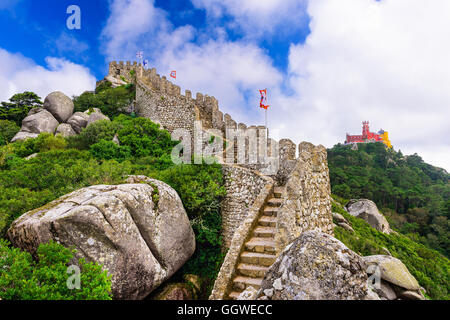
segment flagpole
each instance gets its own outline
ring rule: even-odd
[[[265,110],[265,123],[267,134],[267,140],[269,137],[268,120],[267,111],[268,113],[268,107],[266,107]],[[267,106],[269,105],[268,100],[267,87],[266,89],[266,99],[267,103],[266,101]]]
[[[267,115],[267,111],[268,111],[266,107],[265,112],[265,125],[267,133],[267,139],[268,137],[268,130]]]

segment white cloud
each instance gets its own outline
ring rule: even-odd
[[[133,59],[137,48],[152,54],[150,63],[163,75],[174,69],[179,73],[176,83],[193,91],[216,96],[219,100],[221,110],[228,112],[237,120],[249,123],[262,123],[265,115],[258,107],[257,90],[267,86],[270,94],[269,124],[272,130],[279,129],[281,137],[289,137],[297,143],[304,140],[329,147],[344,140],[346,131],[355,135],[361,131],[361,121],[370,120],[372,131],[387,130],[396,149],[401,149],[404,154],[419,153],[427,162],[450,170],[450,130],[447,122],[450,117],[450,67],[448,59],[450,55],[450,20],[448,16],[450,4],[449,0],[437,0],[425,3],[421,0],[373,1],[313,0],[308,3],[311,33],[304,44],[291,44],[288,73],[284,74],[275,68],[271,59],[265,51],[257,45],[256,39],[231,42],[227,35],[230,26],[218,19],[202,30],[196,30],[191,26],[174,28],[168,20],[165,12],[154,7],[154,0],[114,0],[111,7],[111,15],[103,33],[106,55],[114,60]],[[259,5],[252,1],[212,1],[192,0],[196,6],[205,8],[212,17],[231,15],[236,26],[243,28],[247,26],[268,32],[288,32],[289,24],[277,23],[283,16],[287,22],[292,17],[304,15],[294,10],[292,6],[304,1],[258,1]],[[258,25],[259,21],[272,21],[272,26]]]
[[[48,46],[59,55],[65,55],[63,54],[74,55],[84,58],[84,53],[89,49],[89,45],[85,42],[79,40],[72,35],[71,35],[66,32],[62,32],[59,37],[54,40],[48,42]]]
[[[150,0],[133,0],[129,1],[115,0],[111,6],[111,15],[103,32],[104,49],[107,57],[111,60],[135,60],[135,52],[142,49],[147,58],[151,54],[150,65],[156,67],[159,74],[168,76],[171,70],[177,70],[177,77],[176,84],[185,89],[191,90],[194,95],[199,92],[213,96],[219,99],[223,111],[231,113],[236,120],[242,120],[250,118],[247,107],[248,95],[253,95],[253,101],[258,101],[257,95],[257,89],[269,84],[276,86],[282,79],[281,74],[272,65],[271,60],[262,49],[250,43],[228,41],[226,33],[220,27],[208,29],[208,35],[200,34],[191,26],[185,26],[174,28],[167,19],[166,13],[154,7],[154,2]],[[135,14],[131,19],[127,14],[136,8],[147,14]],[[150,23],[144,22],[148,13],[155,19]],[[202,40],[195,43],[191,41],[196,37]],[[139,28],[134,26],[140,24]]]
[[[143,46],[149,48],[153,48],[158,45],[159,39],[156,38],[157,34],[165,33],[168,28],[170,28],[170,24],[166,18],[166,13],[154,6],[154,0],[113,0],[110,5],[110,15],[106,25],[102,32],[102,38],[104,45],[104,51],[109,58],[113,57],[118,60],[128,59],[131,52],[135,52]]]
[[[244,32],[249,38],[270,36],[276,34],[277,37],[292,33],[305,24],[306,20],[305,10],[306,0],[202,0],[191,0],[195,7],[201,9],[205,9],[209,17],[215,19],[221,19],[225,16],[232,16],[231,22],[227,23],[227,27]]]
[[[308,12],[311,17],[311,33],[304,45],[291,45],[289,82],[295,93],[292,97],[277,96],[280,105],[274,107],[284,111],[275,115],[275,123],[282,123],[289,128],[283,131],[297,140],[306,140],[330,146],[345,139],[345,132],[360,133],[362,120],[371,120],[373,132],[382,127],[389,132],[394,146],[407,154],[416,152],[430,163],[450,169],[450,128],[448,124],[450,117],[450,63],[448,59],[450,52],[450,21],[448,17],[450,1],[440,0],[425,3],[420,0],[401,0],[376,2],[372,0],[346,1],[335,0],[314,0],[309,3]],[[294,128],[298,122],[302,126]]]
[[[69,96],[80,94],[87,90],[95,90],[96,79],[87,68],[73,63],[67,60],[51,57],[46,58],[47,67],[44,67],[36,64],[34,61],[19,54],[13,54],[1,48],[0,49],[0,64],[2,67],[0,70],[0,101],[6,101],[14,94],[26,91],[32,91],[38,94],[42,98],[54,91],[60,91]]]

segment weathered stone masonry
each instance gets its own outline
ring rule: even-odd
[[[229,248],[235,231],[246,217],[250,208],[259,194],[270,181],[264,176],[254,171],[235,165],[222,165],[225,181],[225,186],[227,193],[226,197],[222,203],[222,212],[228,213],[223,215],[222,226],[223,224],[222,233],[225,247]]]
[[[325,232],[332,233],[331,208],[329,197],[329,179],[325,148],[301,144],[298,157],[295,143],[288,139],[283,139],[279,142],[269,139],[261,142],[266,145],[268,154],[278,152],[279,156],[274,158],[277,163],[278,171],[269,175],[276,185],[287,185],[287,192],[284,196],[283,210],[280,216],[278,241],[281,245],[303,231],[318,228]],[[265,126],[250,126],[234,121],[230,115],[224,114],[219,110],[218,101],[213,97],[199,93],[194,98],[188,89],[182,96],[180,88],[156,73],[156,69],[144,70],[140,64],[128,62],[110,62],[109,77],[122,78],[136,83],[136,112],[141,116],[147,117],[160,124],[171,133],[176,129],[187,129],[194,136],[194,122],[200,120],[203,130],[219,130],[225,137],[226,129],[237,129],[241,130],[258,129],[258,139],[267,139],[259,132],[264,132]],[[235,232],[245,219],[254,201],[267,184],[262,173],[268,164],[254,164],[246,163],[237,165],[223,165],[226,189],[228,193],[222,204],[223,235],[225,247],[229,247]],[[247,143],[244,158],[248,160],[250,151]],[[232,152],[236,159],[238,150],[234,145]]]

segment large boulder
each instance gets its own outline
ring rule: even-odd
[[[397,296],[394,290],[391,286],[390,284],[383,280],[381,280],[379,286],[380,287],[374,286],[373,290],[382,298],[386,299],[387,300],[394,300],[398,297]]]
[[[72,100],[62,92],[58,91],[51,93],[45,98],[44,103],[44,108],[50,112],[59,122],[64,122],[70,118],[73,113],[74,109],[74,104]]]
[[[13,244],[34,254],[39,244],[54,240],[68,247],[77,248],[76,258],[82,258],[102,264],[112,277],[112,291],[115,299],[142,299],[177,271],[193,255],[195,248],[195,237],[183,205],[176,191],[166,184],[160,181],[141,176],[133,176],[126,180],[127,184],[93,186],[81,189],[64,196],[40,208],[26,213],[14,221],[7,234]]]
[[[60,135],[64,137],[72,136],[76,135],[76,133],[73,129],[71,125],[66,123],[62,123],[64,124],[61,124],[57,127],[55,135]]]
[[[87,125],[88,126],[93,123],[102,120],[110,120],[109,117],[108,117],[102,113],[99,109],[95,108],[94,107],[93,111],[88,110],[84,113],[88,114],[88,118]]]
[[[30,110],[27,116],[22,122],[21,132],[27,132],[37,134],[44,133],[42,132],[54,133],[59,124],[59,123],[51,113],[44,109],[40,108],[37,108]]]
[[[112,88],[113,88],[128,84],[127,83],[127,82],[117,78],[111,75],[109,75],[105,77],[105,80],[110,82]],[[99,86],[101,83],[100,81]]]
[[[68,119],[67,123],[71,125],[74,131],[78,134],[86,127],[88,122],[89,116],[88,114],[81,112],[76,112]]]
[[[368,266],[375,265],[379,267],[380,275],[381,279],[386,281],[399,287],[412,291],[419,291],[420,287],[417,281],[410,273],[404,264],[398,259],[391,256],[383,255],[376,255],[372,256],[367,256],[363,258],[365,262]]]
[[[318,231],[306,231],[289,245],[280,255],[266,274],[261,287],[259,295],[263,295],[273,300],[353,300],[368,299],[368,279],[364,262],[361,257],[349,249],[341,242],[329,235]]]
[[[11,142],[19,141],[20,140],[24,140],[32,138],[35,138],[39,136],[39,134],[27,132],[21,131],[20,131],[12,138]]]
[[[379,212],[377,207],[375,203],[371,200],[363,199],[357,200],[353,199],[346,204],[345,208],[349,214],[364,220],[371,226],[377,230],[384,233],[389,234],[393,231],[390,228],[389,224],[385,217]]]

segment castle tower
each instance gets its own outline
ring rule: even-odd
[[[369,135],[370,130],[369,129],[369,121],[364,121],[363,124],[363,129],[362,131],[363,139],[367,139]]]

